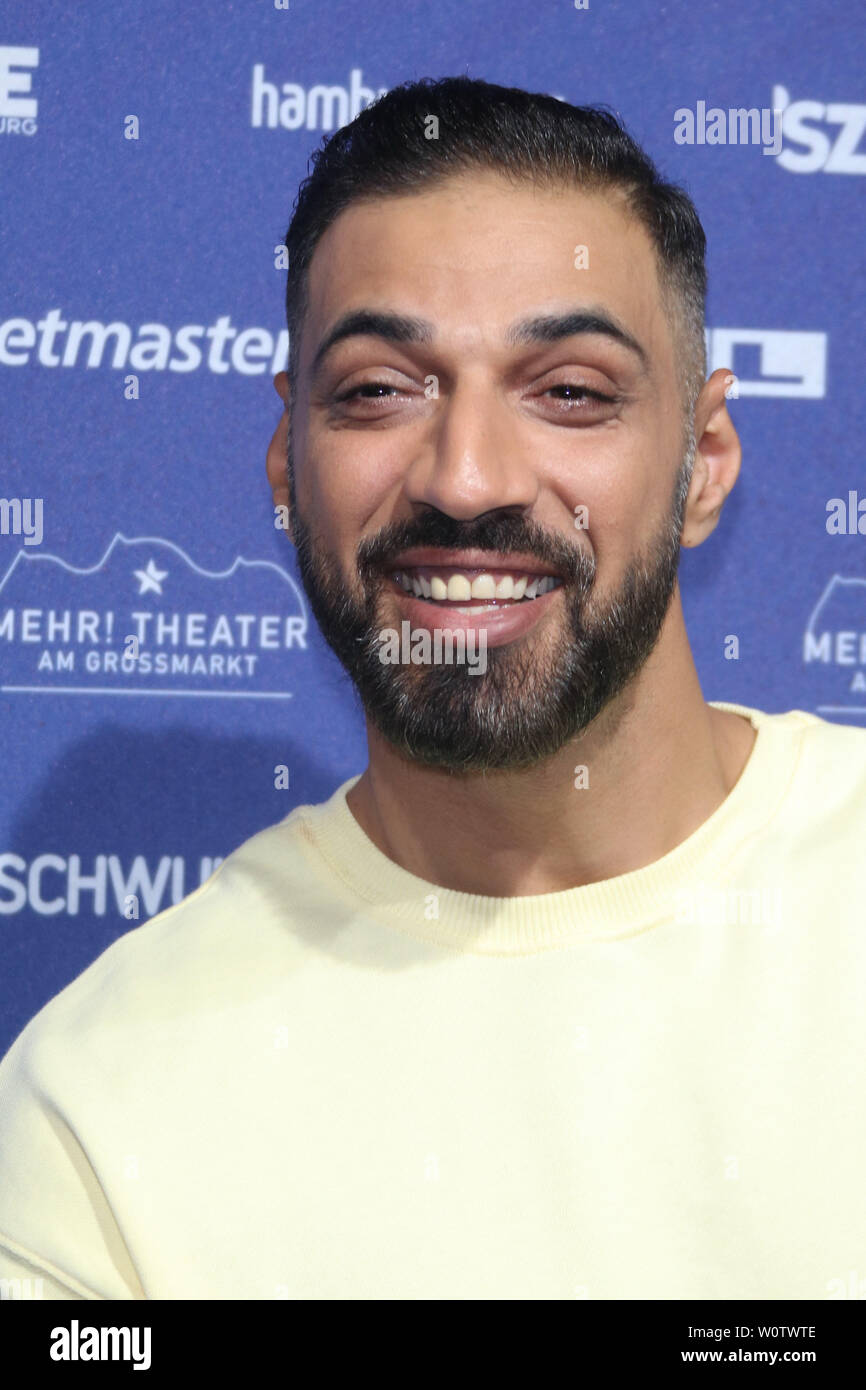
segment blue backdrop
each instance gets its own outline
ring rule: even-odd
[[[278,250],[310,151],[377,93],[407,79],[461,73],[614,108],[665,173],[692,193],[709,238],[709,367],[728,366],[735,378],[730,408],[745,447],[742,476],[709,543],[682,555],[683,602],[705,696],[780,711],[796,707],[862,726],[866,712],[866,484],[862,375],[866,132],[863,44],[845,10],[829,0],[754,7],[751,0],[594,0],[580,8],[570,0],[444,0],[412,10],[393,0],[244,0],[205,6],[158,1],[21,4],[0,2],[0,216],[2,220],[0,578],[0,707],[3,731],[0,824],[0,1053],[38,1009],[113,940],[190,891],[241,841],[305,801],[319,801],[366,764],[363,718],[348,682],[309,618],[289,542],[275,526],[263,455],[281,409],[270,380],[288,355]],[[121,662],[129,635],[139,639],[140,661]],[[728,636],[739,637],[739,659],[725,655]],[[288,768],[288,788],[274,786],[277,766]]]

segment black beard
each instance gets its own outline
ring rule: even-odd
[[[348,586],[337,559],[315,539],[297,509],[290,469],[292,531],[302,583],[322,634],[353,682],[369,720],[401,756],[414,763],[464,773],[526,769],[553,755],[584,731],[636,677],[658,640],[676,583],[684,507],[691,460],[687,457],[678,475],[673,506],[647,555],[632,560],[615,595],[589,603],[597,566],[586,549],[570,546],[514,513],[490,512],[468,523],[434,510],[414,521],[388,526],[359,546],[356,583],[365,595],[360,601]],[[563,582],[560,599],[564,621],[547,620],[544,635],[535,630],[511,645],[487,648],[487,670],[473,675],[466,664],[396,665],[380,661],[382,629],[401,625],[396,598],[383,599],[391,584],[385,573],[399,553],[420,546],[530,554],[556,570]]]

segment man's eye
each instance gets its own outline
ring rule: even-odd
[[[363,383],[336,397],[335,401],[340,404],[360,396],[364,399],[370,399],[383,398],[377,394],[366,395],[362,397],[362,393],[370,392],[371,393],[398,392],[398,388],[389,383],[378,382]]]
[[[593,401],[602,404],[616,404],[616,397],[610,396],[575,383],[565,383],[558,384],[547,389],[544,394],[556,391],[566,391],[574,394],[570,397],[559,397],[566,404],[573,403],[586,410],[593,408],[583,402]]]

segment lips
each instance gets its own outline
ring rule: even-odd
[[[476,550],[449,550],[429,548],[413,548],[404,552],[389,565],[389,571],[419,568],[432,568],[452,573],[463,572],[468,573],[501,572],[531,576],[562,578],[561,574],[554,568],[530,554],[521,552],[507,553]]]
[[[425,629],[431,633],[448,631],[467,634],[475,630],[490,648],[504,646],[524,636],[541,621],[550,606],[558,602],[558,592],[563,587],[562,583],[533,599],[473,601],[434,601],[417,596],[394,581],[393,592],[412,629]]]

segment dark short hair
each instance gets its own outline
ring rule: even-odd
[[[553,97],[460,76],[407,82],[388,91],[324,141],[311,158],[311,171],[300,185],[285,242],[289,256],[286,309],[290,341],[290,386],[297,376],[301,330],[307,306],[307,273],[317,242],[341,211],[355,201],[411,194],[466,171],[487,170],[545,185],[570,185],[590,191],[620,190],[630,211],[644,227],[655,247],[663,302],[673,328],[684,413],[689,422],[706,373],[704,322],[706,293],[705,234],[692,201],[684,190],[661,179],[652,161],[632,139],[616,116],[602,107],[579,107]],[[438,118],[438,138],[427,138],[431,115]]]

